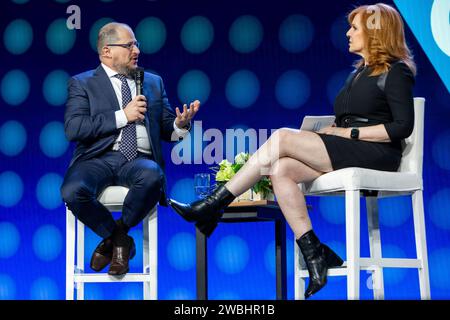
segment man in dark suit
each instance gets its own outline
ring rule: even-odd
[[[164,166],[160,140],[175,141],[187,134],[190,127],[190,122],[201,106],[198,100],[190,104],[190,109],[185,104],[182,112],[176,107],[176,115],[169,105],[162,78],[150,73],[144,73],[143,95],[136,95],[136,85],[133,76],[137,67],[140,50],[132,29],[127,25],[119,23],[110,23],[101,28],[99,32],[97,46],[101,64],[97,69],[76,75],[69,80],[69,92],[65,115],[65,132],[68,139],[77,143],[73,157],[61,188],[62,197],[73,214],[103,239],[93,253],[90,264],[92,269],[98,272],[110,264],[108,274],[119,275],[127,273],[129,269],[129,260],[135,255],[135,245],[133,239],[127,234],[130,228],[137,225],[158,202],[166,206]],[[115,221],[110,213],[96,198],[109,185],[120,185],[130,188],[125,199],[121,218]]]

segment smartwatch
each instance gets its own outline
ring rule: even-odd
[[[351,131],[350,135],[351,139],[357,140],[359,137],[359,129],[357,128],[352,128]]]

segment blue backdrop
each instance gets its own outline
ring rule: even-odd
[[[195,98],[204,103],[195,120],[202,120],[203,129],[218,128],[224,133],[227,128],[262,128],[297,127],[305,114],[331,114],[334,97],[343,83],[356,57],[347,52],[347,24],[345,16],[355,5],[355,1],[289,1],[263,2],[255,0],[201,1],[142,1],[118,0],[68,1],[2,0],[0,15],[1,44],[0,85],[0,299],[65,299],[65,209],[60,197],[59,189],[74,148],[64,138],[63,122],[64,106],[67,95],[66,82],[69,76],[96,67],[99,63],[95,48],[96,35],[101,25],[113,20],[128,23],[135,31],[137,39],[142,43],[140,65],[162,76],[172,105],[178,106]],[[432,0],[398,1],[397,5],[407,20],[406,35],[419,67],[414,95],[426,97],[424,168],[425,208],[432,298],[450,299],[450,132],[447,120],[450,114],[448,49],[434,42],[431,28]],[[245,223],[219,226],[209,242],[210,298],[215,299],[275,299],[274,229],[272,224]],[[187,224],[168,208],[159,208],[159,299],[195,299],[195,241],[193,225]],[[415,257],[411,204],[408,197],[380,201],[383,253],[385,257]],[[342,198],[312,199],[307,202],[312,205],[311,218],[319,237],[345,258],[344,202]],[[171,197],[186,201],[194,200],[193,174],[209,171],[209,164],[174,165],[170,160],[171,146],[166,144],[164,151],[167,164],[168,189]],[[417,271],[405,269],[385,270],[386,299],[419,299]],[[90,299],[141,299],[141,284],[87,284],[86,297]],[[328,286],[313,299],[346,299],[346,283],[344,278],[330,278]],[[81,10],[81,30],[70,30],[66,28],[67,6],[77,4]],[[293,234],[288,230],[288,298],[293,299]],[[369,274],[361,272],[362,298],[371,299]],[[100,238],[88,231],[86,254],[87,261]],[[368,255],[366,220],[362,214],[362,254]],[[139,255],[131,261],[132,271],[138,271],[143,258]],[[136,239],[141,239],[142,231],[140,226],[130,232]],[[192,160],[201,156],[193,153]],[[142,246],[137,240],[139,253]],[[443,30],[449,27],[444,21]]]

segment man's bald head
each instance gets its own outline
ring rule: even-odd
[[[102,48],[108,44],[117,42],[119,39],[119,34],[118,30],[122,28],[123,29],[127,29],[132,32],[132,31],[131,27],[126,24],[122,23],[113,22],[105,25],[99,30],[97,41],[97,49],[100,56],[102,53]]]

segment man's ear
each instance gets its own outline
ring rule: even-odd
[[[112,56],[110,48],[108,46],[104,46],[101,51],[101,56],[105,58],[112,58]]]

